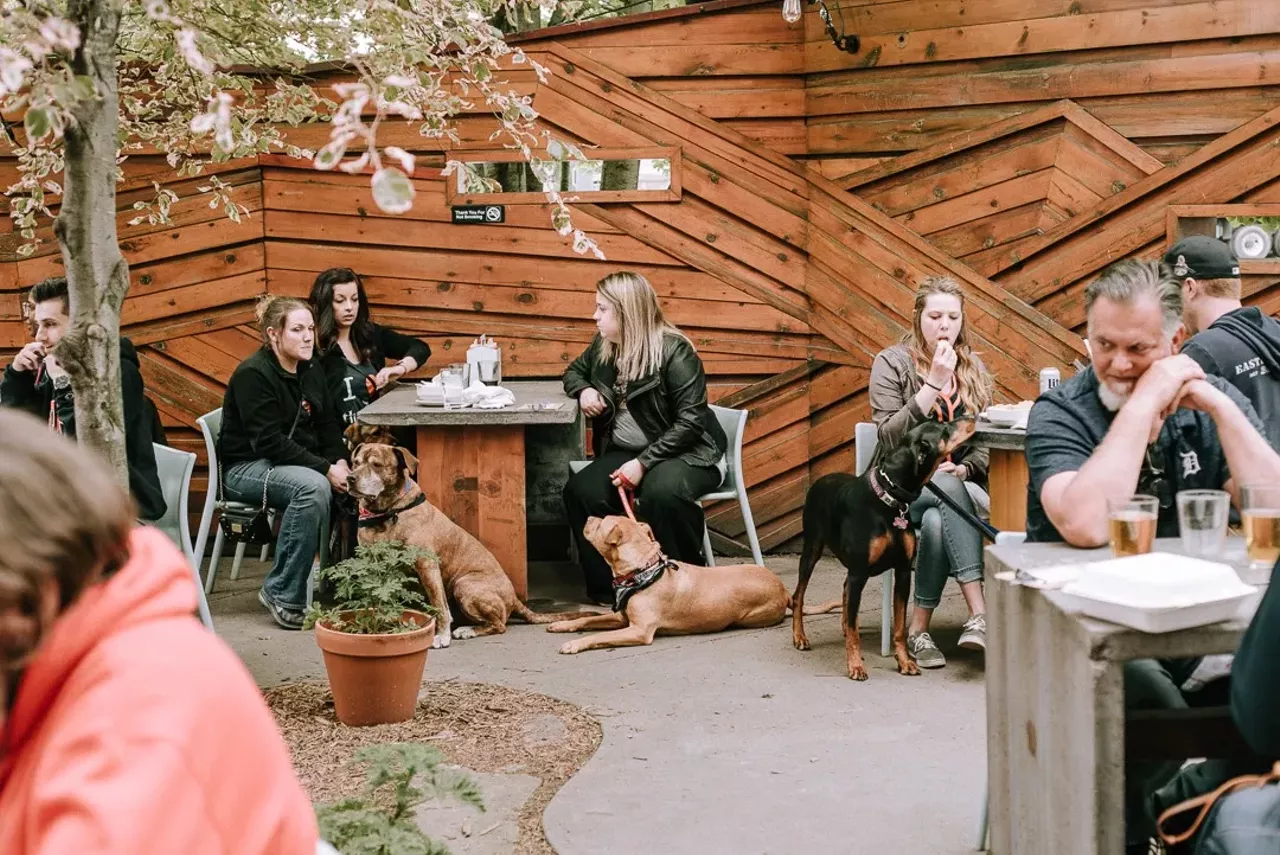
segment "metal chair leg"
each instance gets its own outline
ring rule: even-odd
[[[248,546],[244,541],[237,543],[230,577],[232,581],[238,580],[241,565]]]
[[[882,610],[881,651],[882,657],[889,657],[891,650],[891,636],[893,616],[893,572],[892,568],[881,574],[884,580],[883,587]]]
[[[215,580],[219,562],[221,558],[224,545],[224,534],[220,526],[216,529],[212,554],[210,560],[208,572],[206,577],[205,588],[206,594],[210,594],[214,591]]]
[[[712,546],[709,527],[704,524],[704,533],[703,544],[704,556],[707,562],[707,566],[716,567]]]
[[[988,845],[989,821],[989,788],[988,783],[984,780],[982,805],[976,843],[974,849],[980,852],[987,851]]]

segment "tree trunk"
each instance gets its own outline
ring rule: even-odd
[[[68,279],[71,326],[55,350],[55,356],[70,376],[75,402],[76,436],[82,444],[97,451],[112,465],[123,485],[128,483],[119,357],[119,324],[121,307],[129,284],[128,269],[117,243],[115,165],[118,122],[117,55],[116,43],[120,19],[120,3],[113,0],[71,0],[67,14],[80,27],[82,42],[72,61],[75,74],[92,77],[98,96],[79,101],[72,109],[64,140],[65,169],[61,209],[55,225]]]
[[[640,161],[633,159],[628,160],[610,160],[603,163],[602,171],[601,190],[617,190],[621,191],[637,189],[638,185]]]

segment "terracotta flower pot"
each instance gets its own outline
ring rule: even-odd
[[[435,631],[435,621],[430,615],[414,611],[405,611],[405,617],[413,620],[422,628],[408,632],[370,635],[338,632],[320,622],[315,625],[316,642],[322,651],[338,719],[348,726],[364,726],[405,721],[412,718],[423,676],[427,656]]]

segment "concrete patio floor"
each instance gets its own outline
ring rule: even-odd
[[[461,641],[429,655],[427,677],[497,683],[548,694],[585,707],[603,722],[603,742],[595,755],[558,793],[543,815],[547,837],[560,855],[666,855],[832,853],[906,855],[951,855],[972,851],[985,780],[985,731],[982,656],[954,648],[966,612],[957,588],[951,584],[934,621],[934,636],[948,658],[948,667],[911,678],[900,676],[879,653],[880,580],[873,580],[864,594],[861,616],[870,681],[856,684],[845,677],[839,615],[812,616],[805,621],[814,650],[802,654],[791,646],[789,622],[778,627],[705,636],[659,638],[653,646],[559,656],[556,649],[568,636],[548,634],[543,628],[514,624],[504,636]],[[278,630],[254,597],[265,567],[248,560],[239,582],[230,583],[227,560],[211,604],[218,633],[238,652],[262,687],[323,676],[323,664],[311,634]],[[531,571],[531,594],[541,611],[575,596],[571,567],[537,564]],[[812,604],[838,595],[843,570],[829,557],[817,569],[808,599]],[[791,589],[795,583],[796,556],[782,555],[768,561]]]

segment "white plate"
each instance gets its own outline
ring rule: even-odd
[[[1256,594],[1250,593],[1232,594],[1221,599],[1180,607],[1156,609],[1134,607],[1058,591],[1058,595],[1065,609],[1148,633],[1158,634],[1205,626],[1241,617],[1243,607]]]

